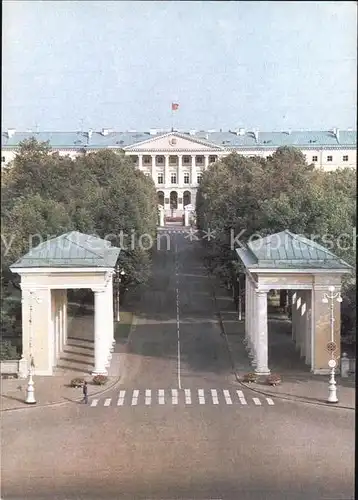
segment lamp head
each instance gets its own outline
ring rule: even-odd
[[[328,303],[328,298],[327,297],[323,297],[322,302],[326,304]]]
[[[332,294],[334,292],[335,288],[332,284],[331,287],[330,285],[328,289]]]

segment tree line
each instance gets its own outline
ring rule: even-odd
[[[292,147],[281,147],[269,158],[254,157],[250,158],[233,153],[211,165],[204,174],[197,195],[196,209],[198,227],[213,237],[205,239],[208,252],[207,264],[212,272],[216,273],[227,282],[233,283],[241,269],[232,247],[232,235],[240,235],[240,241],[245,243],[254,235],[264,236],[288,229],[293,233],[302,234],[309,238],[315,234],[315,240],[355,267],[356,219],[356,172],[349,168],[342,168],[329,172],[318,169],[307,163],[302,151]],[[356,283],[354,274],[343,278],[342,328],[345,334],[355,334],[356,316]]]
[[[125,250],[120,254],[121,266],[125,272],[122,282],[122,289],[145,282],[150,272],[151,251],[132,243],[130,236],[148,234],[152,239],[156,236],[157,214],[157,202],[155,186],[152,179],[135,168],[129,158],[122,152],[113,152],[107,149],[102,151],[83,154],[73,159],[68,156],[62,156],[52,151],[48,143],[39,143],[33,138],[21,143],[17,154],[9,167],[2,172],[2,251],[1,309],[2,331],[11,332],[19,322],[21,311],[18,294],[16,299],[13,292],[18,286],[19,278],[10,272],[9,266],[30,250],[31,235],[37,235],[44,240],[73,230],[108,238],[115,247],[125,243]],[[121,240],[120,233],[129,235]]]

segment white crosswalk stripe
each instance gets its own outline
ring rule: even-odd
[[[138,402],[139,390],[134,390],[133,392],[131,404],[132,406],[136,406]]]
[[[215,405],[219,404],[217,392],[217,390],[213,389],[211,390],[212,400],[213,404]]]
[[[127,390],[120,390],[117,400],[113,397],[114,405],[119,406],[131,405],[136,406],[166,405],[165,395],[167,391],[168,397],[167,402],[173,406],[186,405],[192,405],[193,401],[192,395],[194,395],[194,404],[205,405],[218,405],[223,404],[231,406],[249,406],[250,404],[256,406],[272,406],[276,404],[273,399],[269,397],[252,397],[248,399],[241,390],[221,390],[213,389],[209,390],[199,389],[195,390],[191,389],[180,390],[176,389],[167,390],[161,389],[157,390],[158,399],[154,395],[155,391],[148,389],[143,390],[132,390],[132,398],[125,398]],[[90,407],[97,407],[102,406],[107,407],[112,406],[112,398],[97,398],[90,400]]]
[[[204,391],[203,389],[198,389],[198,392],[199,404],[205,404],[205,400]]]
[[[145,403],[146,405],[150,405],[151,403],[151,390],[149,389],[148,388],[145,392]]]
[[[165,403],[165,399],[164,390],[160,389],[159,391],[158,389],[158,402],[160,405],[164,405]]]
[[[226,402],[226,404],[232,405],[232,402],[230,394],[228,390],[224,390],[223,393],[224,393],[224,397]]]
[[[173,405],[177,405],[178,403],[178,390],[176,389],[172,389],[172,403]]]
[[[242,391],[238,390],[237,389],[237,394],[239,398],[240,403],[243,405],[247,405],[247,402]]]
[[[117,406],[122,406],[124,403],[124,399],[126,391],[125,390],[121,390],[119,394],[118,400],[117,402]]]
[[[190,405],[192,401],[191,400],[191,393],[190,389],[186,389],[184,390],[185,394],[185,404]]]

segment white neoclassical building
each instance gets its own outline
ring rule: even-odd
[[[114,342],[113,293],[113,274],[121,249],[112,246],[109,241],[74,231],[46,241],[31,250],[10,267],[11,271],[20,275],[22,295],[22,358],[20,362],[20,376],[26,376],[31,362],[34,364],[34,375],[52,375],[68,339],[67,289],[91,289],[94,294],[94,357],[93,374],[107,374]]]
[[[34,137],[39,141],[49,141],[53,151],[73,158],[86,152],[92,152],[107,148],[116,151],[124,151],[132,160],[134,166],[153,178],[158,195],[158,203],[164,207],[165,216],[181,216],[186,205],[191,204],[195,206],[196,192],[203,173],[210,164],[234,151],[245,156],[269,157],[279,146],[293,146],[299,148],[306,157],[307,161],[324,170],[333,170],[340,167],[356,168],[356,131],[334,129],[327,131],[295,131],[263,132],[240,128],[230,131],[199,131],[195,130],[179,131],[169,131],[154,129],[144,132],[131,131],[117,132],[110,129],[103,129],[99,133],[93,130],[73,132],[17,132],[14,128],[2,133],[1,159],[3,167],[9,165],[14,157],[21,141]]]

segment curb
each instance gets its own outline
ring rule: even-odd
[[[21,410],[25,410],[35,408],[42,408],[47,407],[64,405],[70,403],[79,403],[84,398],[80,397],[82,398],[68,400],[64,401],[59,401],[50,403],[27,405],[24,402],[24,406],[19,406],[0,410],[0,413]],[[121,377],[119,375],[113,383],[104,389],[91,394],[91,397],[104,394],[108,391],[112,389],[119,383]]]
[[[354,407],[345,406],[334,403],[316,402],[310,401],[305,398],[301,396],[284,396],[282,395],[264,391],[256,388],[253,388],[241,380],[237,372],[235,367],[235,363],[233,353],[231,349],[222,318],[222,314],[218,307],[216,295],[215,290],[212,284],[212,276],[210,272],[208,272],[209,280],[211,285],[215,308],[216,315],[217,315],[222,337],[224,338],[228,351],[233,372],[237,383],[246,388],[258,394],[270,397],[274,396],[279,399],[291,401],[296,402],[300,402],[313,405],[340,409],[351,410],[355,411]]]
[[[83,398],[74,399],[74,400],[59,401],[51,403],[28,405],[24,402],[24,406],[19,406],[11,408],[3,409],[0,410],[0,413],[13,411],[24,410],[35,408],[53,407],[67,404],[72,403],[77,403],[81,402]],[[115,381],[105,388],[96,392],[91,393],[90,396],[91,397],[102,395],[115,388],[118,384],[122,377],[121,373],[115,380]],[[128,345],[131,336],[135,326],[137,325],[137,318],[133,313],[133,318],[126,344],[124,345]]]

